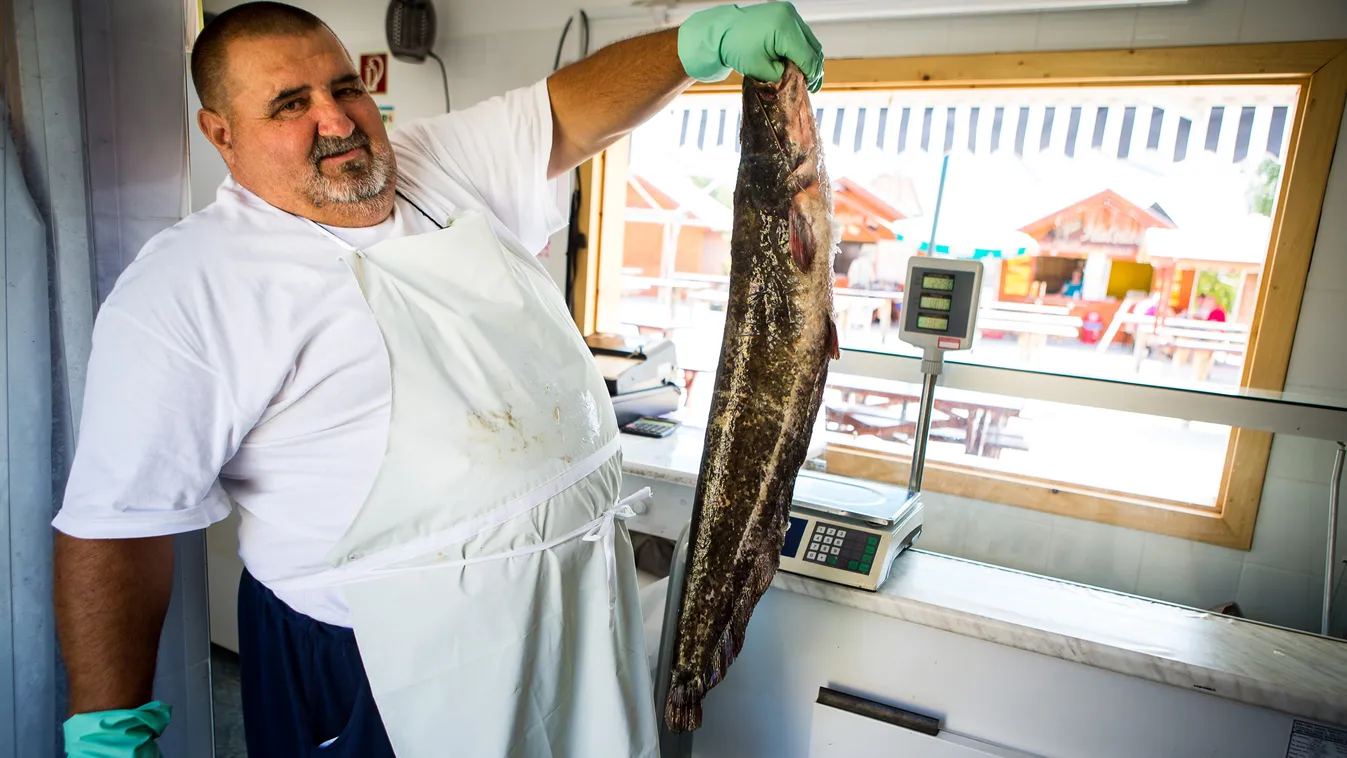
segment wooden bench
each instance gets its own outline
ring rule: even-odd
[[[856,435],[872,435],[884,440],[897,443],[910,442],[915,429],[920,390],[914,387],[910,390],[892,382],[860,376],[833,374],[828,377],[827,388],[832,396],[826,400],[827,420],[834,431]],[[1005,430],[1008,420],[1019,415],[1022,406],[1015,400],[999,401],[989,400],[970,392],[948,388],[938,388],[936,396],[930,434],[931,438],[964,444],[966,454],[999,459],[1002,448],[1029,449],[1023,438]]]
[[[1021,360],[1030,361],[1035,350],[1045,345],[1049,338],[1078,338],[1083,324],[1082,318],[1069,315],[1070,309],[1066,306],[1046,306],[1027,304],[999,302],[979,310],[977,328],[982,332],[1006,332],[1016,334]]]
[[[1250,325],[1228,322],[1212,322],[1187,319],[1167,318],[1157,326],[1153,323],[1138,325],[1136,330],[1135,363],[1139,367],[1153,348],[1172,348],[1171,361],[1180,366],[1192,359],[1192,376],[1195,381],[1205,381],[1212,365],[1218,356],[1236,356],[1240,361],[1247,351],[1250,329]]]

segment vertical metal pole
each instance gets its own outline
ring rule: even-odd
[[[1345,457],[1347,457],[1347,446],[1342,442],[1337,442],[1338,448],[1330,484],[1329,514],[1327,550],[1325,561],[1325,573],[1322,609],[1321,634],[1328,637],[1331,618],[1331,611],[1336,548],[1337,522],[1340,499],[1341,480]]]
[[[666,703],[670,686],[677,631],[683,599],[689,548],[690,522],[682,531],[676,543],[671,563],[662,631],[655,678],[655,701],[660,749],[660,755],[664,758],[686,758],[692,754],[693,732],[676,733],[669,730],[665,716]]]
[[[949,161],[949,155],[947,154],[943,157],[941,176],[938,191],[937,200],[934,212],[930,238],[928,244],[928,254],[932,256],[936,255],[936,238],[946,180],[947,172]]]
[[[908,493],[920,493],[925,461],[927,443],[933,410],[934,396],[938,375],[938,363],[936,372],[927,372],[925,364],[929,361],[923,361],[923,386],[916,430],[914,436],[914,448],[908,486]]]

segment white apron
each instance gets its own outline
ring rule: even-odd
[[[621,479],[619,439],[605,384],[547,272],[532,255],[503,247],[481,213],[465,213],[437,232],[389,240],[359,252],[330,234],[343,248],[381,331],[390,362],[392,401],[387,447],[380,471],[352,526],[330,554],[331,570],[272,585],[277,590],[344,585],[358,645],[377,705],[398,758],[529,756],[622,757],[657,755],[657,731],[632,551],[622,519],[634,515],[628,502],[616,503]]]

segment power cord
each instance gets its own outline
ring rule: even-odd
[[[449,90],[447,83],[447,71],[444,63],[440,57],[433,51],[428,51],[428,56],[437,62],[441,70],[444,94],[446,105],[446,113],[451,111],[450,97]]]
[[[578,266],[579,250],[587,246],[586,236],[579,231],[579,214],[581,203],[581,170],[577,167],[574,172],[574,183],[569,212],[567,248],[565,255],[565,263],[566,267],[564,293],[567,308],[574,315],[575,311],[574,292],[575,283],[578,277]],[[590,36],[589,18],[584,11],[579,10],[580,28],[581,58],[587,57],[589,52]],[[574,18],[568,18],[561,33],[554,59],[553,71],[559,70],[563,49]]]

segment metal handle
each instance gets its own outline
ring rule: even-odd
[[[820,686],[817,703],[931,736],[937,736],[940,731],[940,723],[938,719],[918,713],[834,690]]]

